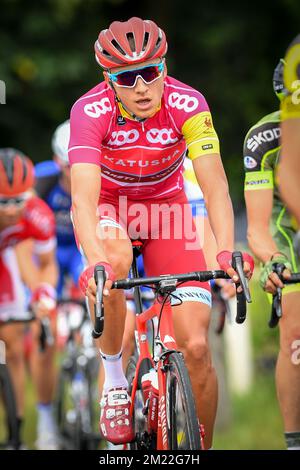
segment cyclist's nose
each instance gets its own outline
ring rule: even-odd
[[[136,83],[135,87],[135,91],[139,93],[143,93],[148,90],[148,86],[141,77],[138,77]]]

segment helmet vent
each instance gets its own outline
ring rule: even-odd
[[[149,33],[147,32],[145,32],[143,45],[142,49],[144,52],[148,43],[149,37]]]
[[[14,159],[10,157],[12,156],[10,155],[6,162],[6,166],[5,164],[6,170],[7,178],[10,185],[12,185],[13,181],[13,179]]]
[[[155,48],[156,46],[156,48],[159,47],[160,43],[161,43],[162,37],[161,33],[160,31],[156,42]]]
[[[24,160],[22,158],[23,173],[23,177],[22,182],[24,183],[26,179],[27,175],[27,167]]]
[[[126,36],[130,47],[132,52],[135,52],[136,50],[136,48],[134,36],[132,32],[128,32],[127,34],[126,32]]]
[[[123,55],[126,55],[125,51],[124,51],[115,39],[114,38],[111,42],[114,47]]]

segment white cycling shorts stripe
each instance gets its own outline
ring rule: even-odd
[[[0,312],[0,322],[5,322],[13,320],[21,321],[26,320],[30,318],[30,314],[26,310],[26,304],[25,289],[21,279],[17,262],[15,252],[13,248],[8,248],[3,251],[1,255],[3,262],[7,269],[11,280],[12,288],[12,294],[13,300],[5,301],[5,296],[1,295]]]
[[[192,302],[200,302],[205,304],[211,307],[211,293],[207,290],[201,287],[192,286],[188,286],[184,287],[178,287],[171,297],[171,306],[179,305],[179,300],[183,302],[191,301]],[[174,298],[173,295],[174,294],[178,299]]]

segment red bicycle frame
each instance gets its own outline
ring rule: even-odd
[[[142,360],[149,359],[153,367],[156,368],[158,374],[159,396],[158,418],[157,441],[157,450],[168,450],[168,432],[166,410],[166,398],[165,394],[166,378],[163,368],[158,364],[165,361],[167,357],[167,350],[172,351],[177,350],[177,345],[175,339],[171,303],[167,301],[163,306],[163,310],[160,321],[159,336],[160,341],[157,344],[161,343],[164,347],[163,349],[165,353],[162,358],[154,361],[149,349],[147,331],[147,322],[155,317],[159,317],[163,305],[156,301],[153,305],[142,313],[136,315],[136,322],[137,342],[139,351],[139,355],[132,387],[131,402],[130,412],[132,417],[134,410],[135,395],[138,385],[138,373]]]

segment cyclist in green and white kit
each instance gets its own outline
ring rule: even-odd
[[[267,293],[274,293],[277,286],[283,287],[282,283],[276,274],[272,272],[272,264],[278,262],[282,263],[287,267],[283,275],[288,276],[290,272],[300,272],[300,260],[293,247],[293,240],[297,230],[297,224],[281,199],[278,186],[278,168],[280,159],[285,157],[281,153],[281,111],[276,111],[264,117],[248,131],[244,144],[245,195],[248,223],[248,240],[250,248],[262,263],[262,269],[260,277],[261,286]],[[300,366],[299,355],[295,352],[299,349],[300,329],[300,284],[284,286],[283,293],[283,316],[279,323],[280,331],[280,349],[276,369],[276,380],[277,394],[284,423],[285,437],[288,449],[300,449]],[[279,98],[283,97],[285,92],[283,82],[283,69],[284,61],[281,60],[275,70],[273,80],[274,89]]]

